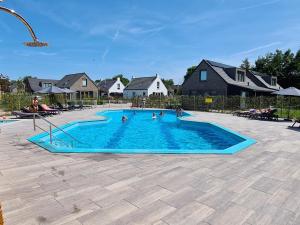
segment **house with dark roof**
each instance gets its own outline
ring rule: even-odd
[[[102,96],[122,96],[125,87],[123,83],[121,82],[120,77],[117,77],[117,79],[107,79],[100,81],[101,82],[97,85],[99,89],[99,95]]]
[[[97,86],[91,78],[85,73],[75,73],[77,74],[73,74],[65,75],[61,80],[57,81],[59,82],[55,85],[61,88],[67,88],[72,90],[76,92],[76,99],[96,98],[98,97],[98,88]]]
[[[54,86],[57,84],[58,80],[51,79],[47,79],[31,78],[26,78],[24,82],[25,84],[25,91],[30,93],[34,93],[43,89],[44,88]]]
[[[92,98],[97,98],[98,96],[98,88],[94,82],[94,81],[90,79],[88,75],[85,73],[78,73],[74,74],[66,75],[60,80],[47,79],[31,78],[27,78],[25,81],[25,89],[27,92],[34,93],[44,88],[52,86],[56,86],[62,88],[67,88],[72,90],[76,92],[73,96],[77,99]]]
[[[276,90],[281,89],[274,77],[264,74],[260,74],[256,72],[252,71],[247,71],[243,69],[236,67],[212,61],[208,60],[202,60],[200,64],[196,67],[193,73],[186,79],[182,85],[182,93],[185,95],[216,96],[218,95],[227,96],[237,95],[244,96],[269,95]]]
[[[168,91],[166,87],[159,76],[157,75],[155,76],[150,77],[146,77],[132,78],[132,79],[129,84],[125,87],[123,95],[127,98],[142,97],[148,97],[152,95],[162,96],[166,96],[168,95]]]

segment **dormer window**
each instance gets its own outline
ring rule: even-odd
[[[117,84],[117,89],[120,90],[120,84]]]
[[[51,87],[52,85],[52,83],[43,83],[42,86],[44,88]]]
[[[240,82],[245,82],[245,72],[243,71],[237,71],[237,81]]]
[[[82,87],[87,87],[87,79],[83,78],[85,79],[82,79]]]
[[[160,82],[157,82],[157,89],[161,88],[160,87]]]
[[[277,84],[277,78],[272,78],[271,81],[271,86],[276,86]]]

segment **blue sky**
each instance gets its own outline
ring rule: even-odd
[[[29,41],[30,37],[24,26],[12,16],[0,12],[0,73],[4,73],[13,79],[27,75],[36,76],[42,78],[59,78],[68,73],[85,72],[94,79],[107,78],[120,73],[125,74],[129,79],[133,76],[149,76],[157,73],[162,77],[171,78],[181,83],[187,67],[197,64],[204,58],[238,66],[243,58],[247,57],[252,61],[258,56],[278,48],[283,49],[291,48],[294,52],[300,48],[300,0],[150,0],[84,0],[7,0],[0,5],[11,8],[20,13],[30,22],[40,40],[49,42],[49,48],[29,48],[22,45],[23,41]]]

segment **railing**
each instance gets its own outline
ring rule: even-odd
[[[81,144],[86,145],[68,133],[51,122],[42,116],[36,113],[33,113],[33,124],[34,130],[35,132],[37,127],[38,128],[43,131],[47,133],[49,135],[50,143],[51,145],[53,142],[53,138],[57,138],[56,139],[67,144],[66,141],[60,139],[54,136],[53,135],[53,127],[62,132],[66,135],[72,139],[71,146],[74,147],[74,141]],[[37,125],[36,121],[36,117],[40,118],[41,119],[47,123],[49,124],[49,131],[48,131]]]

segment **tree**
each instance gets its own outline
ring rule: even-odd
[[[126,77],[125,78],[123,74],[119,74],[115,76],[114,75],[113,80],[117,80],[117,78],[120,78],[121,82],[126,86],[129,82],[129,78],[128,80]]]
[[[248,59],[249,58],[245,58],[242,62],[242,64],[240,66],[241,68],[247,70],[247,71],[251,69],[252,67]]]
[[[186,72],[186,75],[184,77],[184,81],[185,81],[190,77],[197,67],[198,66],[192,66],[188,68]]]
[[[96,81],[95,79],[95,83],[98,85],[101,81],[101,79],[97,79]]]
[[[259,72],[278,77],[279,84],[285,87],[295,86],[300,88],[300,50],[295,54],[289,49],[284,52],[278,49],[273,53],[268,53],[264,56],[258,58],[255,62],[255,66],[253,69]]]
[[[10,89],[10,85],[9,78],[8,77],[3,75],[4,74],[0,74],[0,92],[8,92],[10,91],[9,87]]]
[[[162,79],[162,81],[166,87],[167,89],[172,86],[174,85],[174,83],[173,79]]]

